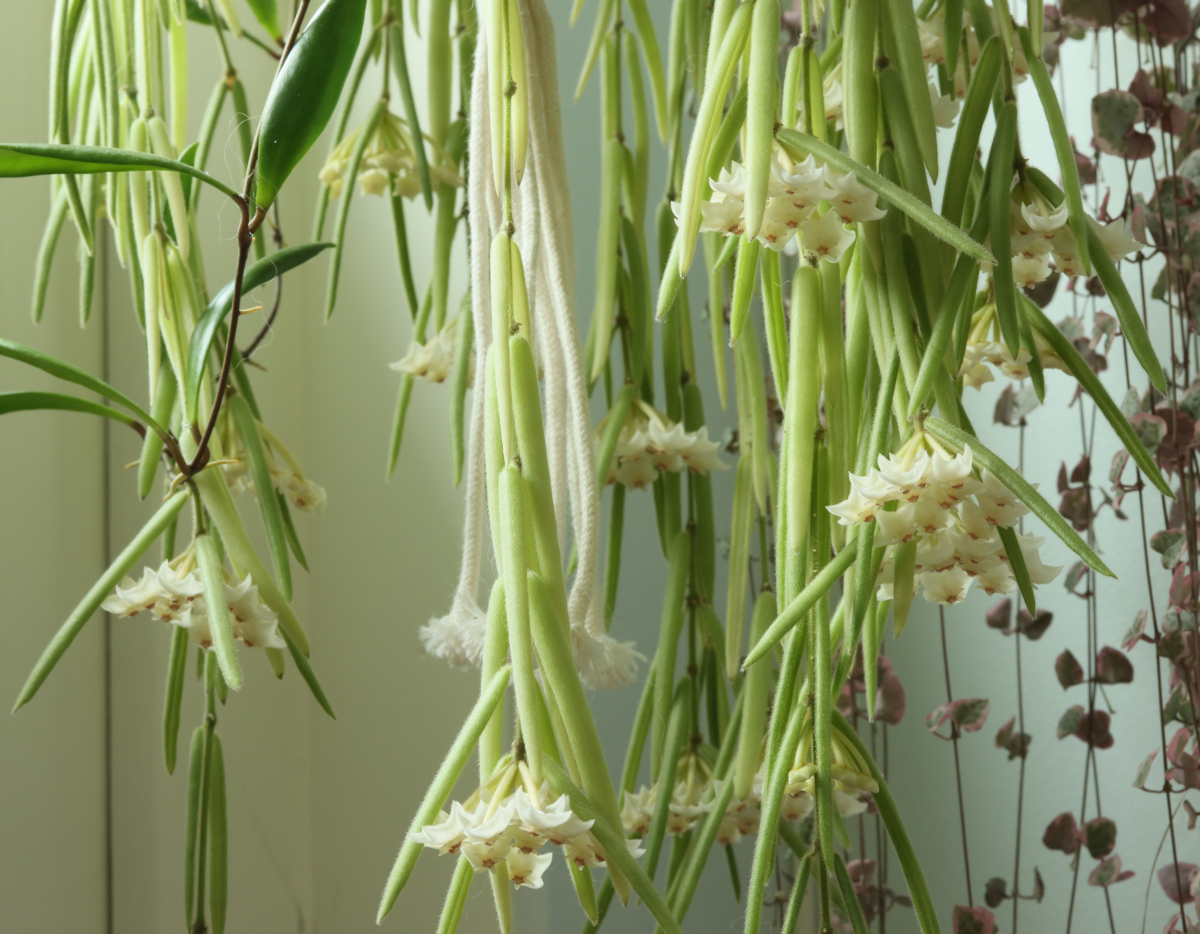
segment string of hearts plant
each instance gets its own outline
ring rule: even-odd
[[[320,508],[325,496],[265,422],[246,366],[278,312],[282,274],[328,250],[327,318],[333,311],[355,186],[388,201],[412,332],[385,464],[397,468],[408,406],[417,381],[448,382],[453,479],[466,496],[461,574],[449,612],[420,630],[430,653],[481,670],[480,695],[419,806],[386,883],[378,918],[393,909],[424,847],[457,857],[438,931],[455,930],[475,875],[487,872],[501,931],[512,929],[512,886],[539,887],[559,845],[590,931],[635,893],[663,931],[679,933],[711,851],[723,846],[750,931],[758,931],[776,869],[794,880],[778,918],[790,933],[812,889],[824,931],[845,925],[859,934],[896,904],[910,904],[924,933],[939,931],[938,914],[897,805],[858,724],[887,717],[893,672],[881,654],[887,617],[899,637],[918,593],[945,612],[976,590],[1019,596],[1029,620],[1037,619],[1036,588],[1054,579],[1022,517],[1045,527],[1080,557],[1072,580],[1113,574],[1073,523],[976,436],[960,397],[1000,372],[1044,399],[1046,367],[1066,372],[1113,429],[1139,474],[1131,490],[1176,499],[1162,445],[1146,425],[1182,374],[1164,371],[1117,263],[1141,246],[1120,219],[1102,223],[1086,212],[1078,158],[1052,83],[1059,12],[1035,0],[1016,12],[1003,0],[796,0],[673,0],[665,61],[647,0],[600,0],[576,96],[599,65],[601,169],[594,307],[583,343],[576,332],[575,263],[553,25],[543,0],[371,0],[296,0],[286,29],[275,0],[247,0],[264,40],[242,26],[232,0],[56,0],[51,43],[50,143],[0,145],[0,176],[51,175],[51,210],[38,263],[33,316],[40,318],[59,234],[69,216],[80,237],[82,319],[91,307],[97,237],[110,236],[146,337],[149,409],[94,376],[27,346],[0,341],[0,352],[103,397],[25,391],[0,395],[0,410],[69,409],[114,419],[144,436],[137,493],[150,496],[162,465],[163,505],[93,586],[38,660],[16,704],[27,704],[96,610],[173,623],[164,723],[167,770],[173,769],[191,643],[206,707],[190,747],[185,909],[188,931],[224,930],[227,885],[224,768],[216,711],[243,682],[238,648],[262,648],[280,678],[287,654],[331,717],[290,602],[292,561],[306,566],[290,510]],[[613,636],[627,496],[651,496],[667,571],[659,636],[637,633],[653,651],[618,783],[612,782],[585,691],[630,685],[645,656]],[[1052,273],[1104,291],[1129,352],[1155,388],[1118,407],[1094,372],[1094,349],[1049,322],[1034,299]],[[335,117],[311,242],[285,247],[277,199],[288,177]],[[1163,750],[1184,786],[1195,772],[1195,615],[1176,620],[1174,706],[1185,733]],[[240,216],[230,282],[211,296],[195,221],[205,185],[232,201]],[[210,30],[224,62],[195,141],[188,145],[188,31]],[[869,806],[901,867],[909,895],[870,883],[861,815]],[[420,299],[409,251],[405,202],[419,196],[434,218],[433,264]],[[245,173],[236,187],[205,171],[227,98],[236,117]],[[1035,167],[1022,152],[1015,85],[1029,77],[1038,98],[1022,117],[1049,129],[1058,165]],[[711,381],[722,407],[736,406],[735,466],[710,437],[700,384]],[[251,107],[233,52],[276,57],[279,67],[260,107]],[[258,336],[239,344],[244,295],[274,280],[274,307]],[[269,545],[270,568],[253,549],[233,492],[253,491]],[[469,251],[469,288],[451,319],[451,249],[462,226]],[[419,113],[405,51],[415,35],[426,45],[428,102]],[[1193,567],[1171,592],[1174,608],[1196,604],[1196,546],[1161,548]],[[653,136],[667,149],[666,190],[647,226]],[[982,723],[979,709],[950,698],[933,720],[958,732]],[[731,519],[719,524],[710,473],[734,469]],[[383,86],[357,129],[348,120],[374,61]],[[989,930],[994,918],[970,899],[954,912],[955,930]],[[693,317],[686,280],[693,265],[705,267],[707,316]],[[743,893],[732,843],[754,835],[754,861]],[[1180,497],[1182,538],[1197,534],[1189,472]],[[1157,238],[1183,235],[1159,190]],[[718,605],[717,541],[730,540],[724,606]],[[451,796],[476,749],[479,783],[463,798]],[[1191,266],[1169,267],[1159,294],[1177,296]],[[698,360],[696,320],[706,322],[712,360]],[[127,576],[161,538],[162,563]],[[190,505],[193,534],[182,549],[177,517]],[[1121,134],[1101,102],[1099,138]],[[610,487],[606,545],[601,555],[603,495]],[[858,859],[846,824],[860,814]]]

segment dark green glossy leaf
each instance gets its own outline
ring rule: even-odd
[[[366,0],[327,0],[300,35],[276,76],[264,107],[259,130],[258,183],[256,197],[259,208],[266,208],[272,203],[287,178],[324,130],[335,110],[361,38]]]

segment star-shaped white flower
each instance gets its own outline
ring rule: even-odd
[[[510,849],[506,856],[506,861],[508,876],[516,887],[526,887],[539,890],[543,885],[543,875],[552,861],[552,854],[535,852],[525,853],[518,849]]]
[[[985,469],[981,475],[986,490],[976,492],[976,498],[989,523],[1001,527],[1014,527],[1017,520],[1028,513],[1029,509],[1018,501],[1015,497],[1001,481]]]
[[[456,812],[452,808],[452,813],[448,814],[444,811],[439,811],[438,818],[434,823],[425,825],[420,830],[409,835],[409,839],[422,845],[438,850],[440,855],[457,853],[465,838],[465,830]]]
[[[625,792],[622,804],[621,819],[627,835],[645,834],[649,829],[653,811],[656,787],[647,788],[643,786],[637,793],[631,792]]]
[[[1030,579],[1034,585],[1047,584],[1052,582],[1062,570],[1062,566],[1046,566],[1042,562],[1039,550],[1045,539],[1029,534],[1018,535],[1018,540]]]
[[[821,217],[811,217],[801,224],[801,248],[808,256],[815,256],[822,260],[835,263],[839,262],[846,251],[855,241],[855,233],[843,225],[843,219],[832,209]]]
[[[880,509],[880,504],[874,500],[865,498],[854,489],[844,501],[826,507],[827,511],[838,518],[840,526],[852,526],[867,522],[874,518]]]
[[[1105,250],[1114,262],[1118,261],[1130,253],[1142,249],[1145,245],[1127,235],[1124,220],[1118,219],[1106,225],[1101,224],[1093,218],[1088,217],[1089,223],[1098,235]]]
[[[874,541],[876,547],[898,544],[911,541],[918,533],[915,514],[916,506],[912,503],[902,503],[894,512],[884,511],[878,512],[875,517],[878,527]]]
[[[834,211],[838,213],[844,223],[862,222],[881,219],[887,213],[877,208],[877,194],[858,181],[855,174],[851,173],[843,176],[826,165],[825,170],[826,182],[835,191],[835,195],[829,199]]]
[[[151,610],[163,595],[155,569],[144,567],[141,579],[136,582],[132,578],[127,576],[117,585],[112,594],[105,598],[101,606],[104,611],[122,618],[136,616],[141,610]]]
[[[921,574],[919,579],[925,598],[930,602],[950,606],[965,600],[973,582],[973,578],[959,566],[945,571]]]
[[[1013,279],[1015,283],[1024,289],[1032,288],[1049,277],[1051,270],[1047,253],[1042,252],[1033,255],[1017,254],[1013,255],[1011,266]]]
[[[1068,215],[1068,209],[1065,201],[1060,207],[1045,216],[1025,203],[1020,206],[1022,216],[1030,231],[1046,235],[1053,235],[1067,223]]]
[[[257,587],[248,576],[234,586],[226,584],[224,589],[235,637],[249,647],[265,647],[281,649],[288,647],[285,641],[278,633],[278,615],[261,601]]]
[[[960,110],[960,105],[952,95],[942,95],[931,82],[928,86],[935,124],[939,128],[953,128]]]
[[[999,593],[1005,594],[1013,592],[1017,588],[1017,584],[1009,566],[1000,560],[990,568],[978,574],[974,579],[983,591],[990,596]]]
[[[914,503],[928,483],[931,462],[928,453],[922,449],[912,459],[911,463],[906,465],[903,458],[897,455],[879,455],[877,463],[880,477],[895,487],[899,498]]]

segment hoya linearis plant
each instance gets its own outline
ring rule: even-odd
[[[1113,572],[1029,482],[976,439],[958,397],[992,368],[1041,389],[1046,365],[1072,373],[1092,396],[1151,483],[1171,495],[1157,465],[1080,355],[1021,294],[1051,274],[1096,274],[1110,291],[1130,347],[1156,385],[1164,377],[1115,262],[1135,247],[1119,224],[1104,226],[1084,214],[1073,150],[1041,56],[1041,8],[1016,23],[1008,9],[914,9],[902,2],[781,10],[776,2],[674,3],[666,63],[644,4],[599,3],[578,88],[600,67],[602,164],[595,303],[581,360],[545,356],[547,422],[559,416],[550,370],[565,363],[569,388],[586,379],[609,408],[595,431],[596,481],[613,486],[601,618],[610,624],[618,580],[625,501],[631,489],[651,489],[667,571],[662,621],[620,783],[621,826],[606,813],[603,772],[589,780],[537,615],[548,547],[525,545],[537,567],[524,595],[510,565],[515,540],[506,488],[526,466],[519,438],[513,459],[505,419],[520,420],[512,362],[527,322],[540,347],[538,303],[527,303],[542,263],[496,245],[515,236],[555,263],[570,238],[534,239],[557,228],[538,203],[558,183],[552,161],[521,178],[521,141],[538,150],[536,120],[556,117],[544,13],[536,3],[488,7],[487,51],[477,51],[469,123],[473,135],[488,125],[468,186],[472,244],[493,238],[486,293],[482,250],[472,248],[474,315],[491,317],[491,348],[476,365],[498,402],[483,413],[487,499],[498,578],[485,613],[476,602],[482,517],[467,520],[462,582],[450,613],[422,630],[428,649],[456,663],[476,661],[485,673],[482,698],[418,812],[387,885],[381,912],[389,911],[422,846],[459,855],[441,926],[456,925],[475,872],[489,871],[502,931],[511,924],[506,881],[537,888],[552,858],[545,844],[561,845],[592,930],[628,881],[667,930],[681,924],[712,847],[758,834],[746,895],[747,930],[757,930],[779,840],[794,853],[800,879],[818,878],[825,921],[834,902],[860,930],[859,894],[843,862],[844,817],[861,811],[869,794],[897,851],[921,928],[937,930],[936,911],[882,774],[835,704],[861,653],[861,684],[873,717],[883,627],[890,610],[899,635],[916,592],[945,607],[961,602],[975,585],[990,593],[1018,593],[1032,613],[1036,588],[1056,577],[1017,522],[1030,512],[1101,575]],[[725,346],[732,342],[738,434],[727,603],[723,621],[716,608],[711,452],[698,384],[711,364],[722,400],[728,401]],[[1062,188],[1022,157],[1013,84],[1032,74],[1058,157]],[[481,738],[502,702],[492,641],[505,618],[518,713],[510,761]],[[682,287],[700,238],[708,287],[712,362],[698,366],[688,294]],[[651,113],[670,167],[654,231],[661,275],[652,278],[646,216]],[[530,637],[546,714],[535,727],[518,680]],[[480,785],[465,800],[449,799],[473,743],[481,743]],[[574,593],[589,583],[591,547],[575,525]],[[939,213],[933,207],[940,125],[952,152]],[[644,893],[672,833],[665,903]],[[571,463],[590,458],[571,436],[559,485],[575,505]],[[641,872],[613,843],[623,831],[645,849]],[[752,550],[761,571],[746,638],[747,588]],[[599,654],[576,643],[576,667],[587,683]],[[581,867],[604,865],[612,872],[596,895]],[[795,925],[807,885],[797,882],[783,921]],[[537,492],[519,534],[540,524]],[[643,758],[650,760],[651,787],[637,787]],[[548,784],[542,788],[534,759],[541,747]],[[990,110],[996,119],[993,140],[980,138]],[[586,630],[569,609],[562,628]],[[558,316],[553,280],[545,304]],[[490,336],[477,325],[477,356]],[[761,334],[751,311],[761,294]],[[528,85],[510,67],[524,60]],[[685,147],[685,114],[696,114]]]
[[[282,675],[285,648],[327,712],[289,596],[292,559],[305,563],[289,510],[318,507],[324,495],[265,424],[245,366],[262,336],[237,344],[244,296],[283,273],[329,249],[326,315],[332,314],[355,187],[388,203],[412,334],[388,447],[387,472],[398,466],[406,411],[417,380],[448,382],[454,477],[466,494],[461,575],[448,613],[420,630],[430,653],[481,670],[480,696],[419,806],[385,886],[379,920],[395,905],[424,846],[457,857],[439,930],[455,929],[476,874],[487,873],[500,929],[512,928],[512,886],[539,888],[558,845],[591,931],[635,893],[664,931],[680,931],[708,857],[720,846],[755,932],[777,862],[795,874],[780,920],[793,929],[811,887],[826,930],[836,911],[856,932],[884,912],[864,903],[846,819],[872,806],[898,858],[921,930],[938,931],[937,912],[883,772],[837,701],[859,689],[874,720],[886,618],[902,633],[915,596],[952,608],[973,589],[1016,595],[1035,614],[1036,588],[1056,578],[1020,522],[1041,523],[1098,575],[1114,573],[1032,485],[975,437],[960,395],[996,372],[1043,390],[1044,367],[1063,369],[1088,393],[1150,485],[1173,497],[1156,460],[1080,354],[1023,294],[1052,272],[1102,282],[1133,357],[1160,393],[1168,386],[1117,262],[1139,244],[1085,213],[1076,158],[1044,59],[1042,7],[877,0],[781,7],[777,0],[676,0],[661,43],[646,0],[600,0],[576,95],[598,71],[602,160],[594,304],[584,340],[576,333],[575,267],[553,27],[542,0],[295,3],[290,21],[268,0],[248,4],[266,39],[240,24],[232,1],[58,0],[52,41],[50,143],[0,146],[0,175],[52,175],[52,200],[33,305],[39,316],[60,229],[69,216],[81,235],[81,312],[90,309],[94,240],[107,221],[146,333],[149,409],[69,364],[9,342],[2,353],[77,384],[121,408],[66,394],[10,393],[5,411],[62,407],[119,420],[146,437],[137,489],[149,496],[162,463],[165,504],[92,589],[46,650],[17,703],[27,703],[96,608],[174,623],[164,729],[168,769],[173,767],[190,640],[199,644],[206,714],[190,748],[186,909],[189,930],[222,929],[226,887],[223,765],[216,706],[242,679],[237,643],[261,648]],[[659,635],[638,634],[649,659],[612,635],[627,496],[652,498],[667,571]],[[311,243],[285,247],[277,194],[336,113]],[[234,275],[210,300],[195,223],[202,183],[232,200],[240,215]],[[629,685],[644,661],[645,684],[618,782],[605,762],[585,691]],[[186,30],[210,29],[224,60],[196,142],[187,141]],[[1035,167],[1022,155],[1014,84],[1032,78],[1058,165]],[[235,188],[204,171],[226,98],[238,120],[246,176]],[[419,197],[435,218],[434,261],[421,298],[409,255],[405,200]],[[726,463],[709,433],[700,385],[712,380],[722,407],[736,407],[736,463]],[[277,56],[279,70],[260,107],[251,108],[234,52]],[[230,491],[253,486],[268,538],[271,569],[256,555]],[[451,318],[450,254],[461,225],[469,248],[469,289]],[[423,123],[406,60],[414,35],[427,45],[427,99]],[[667,153],[666,189],[649,223],[650,152],[655,135]],[[371,60],[382,61],[382,85],[361,126],[349,127]],[[719,523],[710,472],[734,471],[732,517]],[[693,314],[685,279],[703,265],[708,315]],[[137,580],[125,576],[161,537],[164,561]],[[718,605],[717,539],[730,540],[725,605]],[[745,893],[732,843],[756,837]],[[479,781],[459,800],[453,790],[476,750]],[[190,544],[176,549],[178,515],[192,516]],[[606,549],[600,549],[603,497],[609,498]]]

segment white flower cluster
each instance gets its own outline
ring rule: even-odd
[[[855,240],[855,233],[844,225],[883,218],[886,213],[877,207],[877,195],[858,181],[853,173],[844,175],[829,166],[821,166],[810,156],[788,171],[777,162],[773,163],[765,214],[757,239],[760,244],[781,252],[799,232],[799,250],[811,258],[838,262]],[[744,232],[746,175],[743,165],[734,161],[732,170],[722,169],[719,178],[711,183],[713,190],[712,199],[701,203],[701,231],[740,235]],[[817,211],[821,202],[828,202],[830,208],[822,214]],[[672,206],[678,216],[680,206],[674,202]]]
[[[679,835],[687,832],[710,811],[725,782],[713,779],[711,767],[698,754],[688,753],[680,763],[672,789],[666,828],[667,833]],[[750,795],[744,800],[731,800],[724,813],[714,841],[721,845],[736,843],[744,836],[756,834],[760,826],[763,777],[760,769],[753,783]],[[656,804],[660,781],[649,788],[642,786],[637,793],[625,793],[622,804],[622,821],[627,834],[642,835],[648,832]],[[793,821],[804,820],[812,812],[813,798],[803,789],[787,789],[780,810],[781,817]]]
[[[1029,364],[1033,356],[1027,348],[1021,347],[1015,359],[1001,337],[995,303],[987,302],[974,313],[959,375],[964,381],[964,385],[978,390],[986,383],[994,380],[989,364],[1011,380],[1018,381],[1029,376]],[[1043,369],[1054,368],[1070,372],[1065,363],[1045,340],[1038,331],[1033,330],[1033,339]]]
[[[494,794],[484,787],[464,805],[456,801],[451,803],[451,812],[440,811],[437,821],[410,835],[411,839],[442,854],[462,854],[477,872],[505,868],[509,879],[518,887],[541,888],[545,871],[552,861],[552,854],[541,850],[547,844],[561,846],[565,858],[579,867],[603,867],[607,861],[603,849],[591,830],[593,822],[581,820],[571,809],[568,795],[552,798],[547,784],[536,790],[525,764],[520,763],[523,785],[508,795],[499,790],[510,788],[519,768],[510,765]],[[635,841],[628,841],[630,852],[637,856],[642,854]]]
[[[710,440],[705,427],[689,432],[640,399],[634,402],[619,435],[607,482],[618,482],[638,490],[653,483],[659,471],[678,472],[688,470],[697,473],[729,469],[718,457],[719,443]],[[604,434],[607,417],[596,428],[597,440]]]
[[[1052,271],[1049,259],[1054,258],[1054,267],[1064,275],[1073,277],[1084,274],[1074,235],[1068,224],[1068,212],[1065,202],[1055,211],[1039,199],[1033,205],[1013,202],[1011,234],[1013,280],[1023,288],[1031,288],[1049,277]],[[1089,223],[1097,234],[1109,257],[1116,263],[1130,253],[1141,249],[1145,245],[1127,235],[1124,222],[1118,219],[1104,226],[1089,216]]]
[[[424,343],[413,341],[406,355],[398,361],[388,365],[390,369],[435,383],[442,383],[450,374],[454,361],[455,335],[458,319],[454,318],[445,324],[438,333]],[[468,386],[473,374],[474,366],[468,365]]]
[[[846,817],[862,813],[867,807],[866,795],[878,792],[879,786],[870,773],[869,768],[858,756],[854,750],[846,746],[835,732],[832,738],[832,787],[834,804],[841,816]],[[785,795],[803,795],[810,803],[816,798],[816,765],[814,760],[813,733],[810,727],[805,732],[797,751],[794,766],[789,772]]]
[[[322,486],[292,469],[272,466],[270,475],[276,488],[283,493],[294,507],[302,511],[315,514],[321,512],[326,504],[327,494]],[[251,475],[244,450],[239,450],[237,460],[222,465],[223,474],[232,492],[236,494],[247,492],[257,497],[258,493]]]
[[[928,601],[948,606],[963,601],[976,581],[987,594],[1014,592],[1017,586],[997,528],[1012,528],[1029,510],[986,468],[976,480],[970,447],[952,458],[926,436],[918,433],[894,456],[879,455],[878,467],[864,476],[850,475],[852,491],[847,500],[827,508],[845,526],[853,526],[874,520],[878,526],[874,541],[877,547],[917,541],[914,589],[919,587]],[[1017,536],[1032,584],[1047,584],[1055,578],[1062,568],[1043,566],[1038,549],[1044,540],[1027,534]],[[892,600],[894,559],[889,555],[880,568],[879,600]],[[925,441],[933,446],[933,457],[924,449]]]
[[[421,192],[415,149],[406,122],[386,109],[364,151],[357,175],[362,194],[382,195],[388,189],[389,173],[395,176],[393,191],[396,195],[411,199]],[[336,198],[340,195],[351,157],[361,131],[361,126],[343,138],[331,154],[320,172],[320,181],[329,188],[331,198]],[[461,185],[461,180],[456,173],[438,160],[430,162],[429,169],[434,184]]]
[[[211,648],[212,640],[203,588],[196,569],[193,553],[190,549],[173,561],[164,561],[157,570],[145,567],[139,582],[127,576],[101,604],[103,610],[119,617],[131,617],[146,609],[155,618],[187,629],[192,642],[204,648]],[[278,631],[277,615],[260,600],[257,587],[248,576],[239,581],[226,582],[224,588],[234,636],[248,647],[287,648]]]
[[[945,64],[945,32],[944,9],[939,9],[927,20],[918,19],[918,30],[924,59],[931,70]],[[1013,83],[1019,84],[1025,81],[1029,73],[1029,67],[1020,43],[1014,43],[1011,63]],[[961,49],[956,64],[956,73],[954,77],[954,98],[961,98],[965,96],[967,84],[967,71]],[[974,28],[966,28],[967,44],[966,55],[973,70],[978,61],[982,51]],[[995,11],[989,8],[994,33],[998,29],[998,22]],[[1058,33],[1048,31],[1043,33],[1044,42],[1052,42]]]

